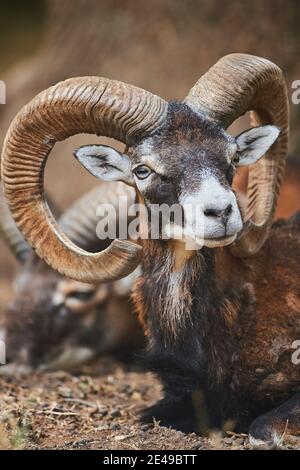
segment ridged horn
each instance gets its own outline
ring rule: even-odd
[[[25,262],[32,252],[32,250],[28,243],[24,239],[10,213],[9,209],[5,200],[2,188],[0,184],[0,233],[3,238],[6,242],[17,259],[21,263]]]
[[[251,125],[255,126],[267,124],[273,124],[279,127],[281,131],[279,138],[266,155],[249,169],[249,180],[247,192],[248,200],[244,229],[239,240],[231,248],[234,256],[248,256],[255,253],[260,249],[267,237],[273,220],[282,181],[287,153],[289,128],[288,123],[288,100],[285,81],[282,72],[278,66],[268,60],[245,54],[230,54],[220,59],[206,74],[202,76],[191,90],[185,100],[189,106],[204,114],[206,118],[226,128],[239,117],[248,111],[251,111]]]
[[[86,282],[103,282],[121,278],[133,271],[139,262],[140,248],[137,244],[124,240],[114,240],[111,245],[100,253],[90,253],[78,247],[64,234],[52,216],[44,197],[44,170],[48,156],[56,141],[60,141],[79,133],[90,133],[117,139],[130,146],[137,140],[155,131],[164,121],[167,109],[167,103],[157,96],[138,88],[120,82],[97,77],[80,77],[64,81],[42,92],[20,111],[12,123],[7,133],[3,147],[1,167],[3,186],[12,216],[28,242],[47,263],[62,274],[73,279]]]
[[[108,204],[115,209],[116,221],[119,226],[120,220],[123,216],[127,218],[127,214],[123,214],[119,213],[119,197],[127,197],[128,207],[135,203],[135,189],[126,185],[121,182],[116,182],[112,184],[108,182],[104,182],[94,188],[75,201],[73,205],[67,209],[60,219],[59,222],[66,236],[79,246],[90,251],[94,248],[99,250],[99,246],[108,244],[108,241],[99,239],[96,232],[96,226],[100,219],[96,212],[98,206],[102,204]]]

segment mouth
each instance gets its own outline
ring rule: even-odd
[[[233,243],[237,239],[238,233],[227,236],[207,238],[197,236],[194,232],[187,229],[183,229],[175,225],[168,225],[165,230],[165,234],[167,235],[167,238],[180,240],[185,243],[187,249],[198,250],[204,247],[212,248],[223,247],[227,246]]]
[[[187,245],[193,244],[196,245],[197,249],[200,249],[204,247],[211,248],[225,247],[231,244],[235,241],[237,237],[237,233],[234,234],[229,236],[216,237],[212,238],[207,238],[199,237],[193,233],[185,233],[185,241]]]
[[[21,364],[13,363],[8,363],[10,364],[2,365],[0,367],[0,376],[13,377],[15,378],[16,376],[25,375],[30,374],[28,373],[32,372],[32,368],[30,366]]]
[[[227,246],[231,244],[236,240],[237,236],[237,234],[232,234],[234,235],[217,238],[207,239],[202,240],[203,246],[205,246],[209,248],[223,247]]]

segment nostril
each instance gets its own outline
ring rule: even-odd
[[[221,215],[221,211],[217,210],[218,209],[214,209],[210,208],[212,209],[205,209],[204,211],[204,215],[208,217],[219,217]]]
[[[204,210],[204,215],[207,217],[213,217],[224,218],[228,218],[230,214],[232,211],[232,204],[229,204],[226,208],[226,209],[221,210],[214,208],[209,208]]]
[[[224,209],[224,214],[222,214],[226,217],[228,217],[232,211],[232,204],[229,204],[225,210]]]

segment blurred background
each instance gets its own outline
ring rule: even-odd
[[[189,89],[201,75],[223,55],[233,52],[245,52],[266,57],[278,64],[285,72],[290,96],[292,81],[300,79],[300,0],[83,0],[11,0],[1,3],[0,24],[0,79],[5,81],[7,88],[6,105],[0,105],[0,139],[1,143],[10,122],[19,109],[41,90],[65,78],[82,75],[99,75],[127,82],[144,88],[168,99],[179,99],[184,97]],[[93,143],[99,140],[93,136],[81,136],[57,145],[50,159],[47,170],[47,188],[57,207],[65,208],[78,196],[98,183],[76,164],[71,155],[73,147],[86,142]],[[10,281],[16,268],[16,263],[4,244],[0,240],[0,312],[10,296]],[[300,161],[300,105],[291,105],[291,133],[290,154]],[[241,120],[232,131],[238,133],[246,123]],[[292,193],[282,195],[286,198],[298,198]]]

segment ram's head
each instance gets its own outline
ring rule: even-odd
[[[221,126],[212,123],[184,103],[170,103],[168,109],[166,121],[155,134],[134,145],[128,154],[120,153],[110,147],[98,145],[84,146],[75,151],[75,156],[89,172],[101,180],[110,181],[122,181],[136,188],[140,201],[147,206],[149,215],[155,206],[161,207],[166,204],[173,209],[173,217],[166,217],[159,228],[159,236],[179,239],[184,242],[194,242],[198,246],[216,247],[231,244],[242,230],[243,226],[241,214],[236,197],[231,188],[234,174],[238,166],[254,165],[267,152],[279,135],[279,129],[271,124],[253,128],[234,138],[225,132]],[[178,207],[178,220],[174,220],[176,207]],[[184,210],[181,215],[180,207]],[[181,226],[184,218],[184,227]]]
[[[21,111],[12,124],[7,136],[2,155],[2,176],[12,215],[29,242],[51,266],[72,278],[91,282],[120,278],[132,271],[139,262],[141,246],[125,240],[116,240],[105,250],[100,253],[92,254],[80,249],[64,236],[50,214],[43,197],[43,178],[45,162],[55,142],[81,132],[112,137],[125,143],[128,149],[127,154],[120,154],[112,149],[93,146],[80,148],[76,153],[77,158],[97,177],[108,180],[120,180],[136,188],[139,199],[146,205],[179,203],[184,209],[185,236],[210,247],[220,247],[231,244],[235,256],[247,256],[258,251],[266,239],[273,218],[282,177],[287,147],[287,100],[285,83],[279,68],[267,60],[243,54],[233,54],[223,58],[202,77],[191,90],[183,102],[169,104],[157,96],[135,87],[107,79],[92,77],[70,79],[43,92]],[[231,184],[234,171],[238,165],[250,165],[248,193],[248,203],[243,220]],[[225,131],[232,122],[247,111],[251,111],[253,128],[235,138]],[[185,209],[189,203],[201,205],[204,230],[199,230],[197,218],[186,216]]]

